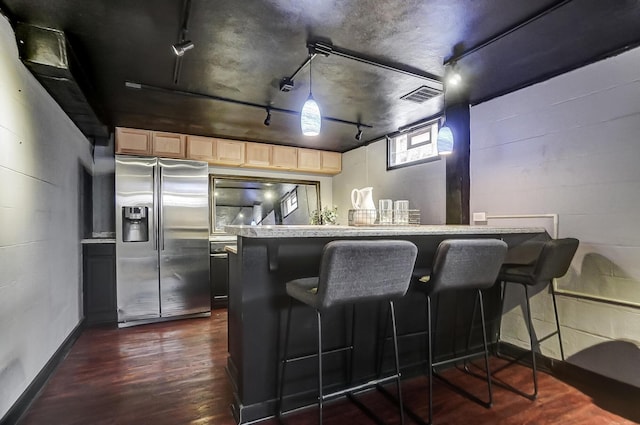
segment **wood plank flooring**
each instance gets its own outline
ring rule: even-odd
[[[19,425],[138,425],[143,424],[166,425],[228,425],[235,424],[229,408],[232,398],[231,388],[224,369],[227,355],[226,310],[215,310],[210,318],[191,319],[122,329],[93,328],[84,331],[66,358],[22,419]],[[634,422],[602,409],[590,397],[545,373],[539,373],[540,396],[536,401],[530,401],[498,387],[494,387],[494,407],[487,409],[459,395],[437,380],[434,386],[434,423],[442,424],[630,424]],[[325,405],[325,424],[373,424],[365,414],[351,403],[342,399]],[[403,388],[406,405],[421,417],[426,418],[427,383],[425,377],[405,381]],[[390,424],[400,423],[396,407],[375,390],[357,397]],[[447,378],[484,399],[486,388],[484,382],[453,369],[444,373]],[[516,365],[502,372],[499,378],[527,389],[530,384],[530,370]],[[315,424],[317,420],[316,410],[311,408],[285,416],[282,422],[287,425]],[[268,425],[279,423],[272,419],[262,423]]]

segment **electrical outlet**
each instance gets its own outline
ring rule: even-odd
[[[487,221],[486,212],[474,212],[472,216],[473,220],[473,222],[485,222]]]

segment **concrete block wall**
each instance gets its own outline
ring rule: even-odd
[[[19,61],[14,34],[6,18],[0,15],[0,418],[2,418],[76,326],[80,323],[82,315],[81,246],[83,223],[79,190],[84,169],[91,174],[92,162],[90,144],[44,89]]]
[[[612,300],[620,300],[640,304],[640,171],[640,49],[634,49],[471,108],[471,212],[484,211],[491,215],[555,213],[559,215],[559,237],[577,237],[581,243],[568,275],[559,281],[560,288]],[[560,295],[558,299],[565,351],[571,363],[640,387],[640,309],[610,302]],[[521,288],[514,288],[509,291],[502,329],[504,339],[521,346],[528,345],[520,303],[516,297]],[[541,336],[554,327],[552,305],[548,290],[536,287],[532,302],[536,332]],[[561,357],[554,337],[542,345],[542,353],[555,358]]]
[[[446,224],[446,204],[445,193],[446,189],[445,160],[440,160],[386,171],[386,141],[384,139],[345,153],[342,158],[342,173],[333,177],[333,195],[334,203],[338,208],[338,223],[346,225],[348,221],[348,210],[352,208],[351,201],[351,192],[353,188],[373,187],[373,197],[377,209],[378,199],[409,200],[411,209],[419,209],[421,213],[421,224]]]

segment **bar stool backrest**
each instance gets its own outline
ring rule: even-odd
[[[436,250],[430,279],[428,283],[428,293],[433,294],[444,290],[463,289],[485,289],[491,287],[496,280],[507,251],[507,243],[497,239],[453,239],[442,241]]]
[[[537,283],[550,280],[564,276],[568,270],[579,244],[579,240],[574,238],[564,238],[562,239],[554,239],[546,241],[536,263],[533,273],[533,281]]]
[[[409,241],[395,240],[344,240],[329,242],[323,249],[317,292],[320,307],[325,308],[338,304],[386,298],[401,297],[406,293],[409,285],[417,253],[417,247]]]

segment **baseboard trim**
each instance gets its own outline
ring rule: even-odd
[[[72,331],[67,337],[34,379],[11,407],[0,421],[0,425],[16,425],[42,390],[59,365],[65,358],[80,335],[85,326],[85,319],[83,319]]]
[[[634,422],[640,423],[640,409],[636,408],[640,398],[640,388],[605,376],[565,361],[549,358],[536,353],[536,364],[538,369],[550,374],[561,381],[577,389],[592,398],[594,403],[605,410],[609,411]],[[528,350],[500,341],[499,346],[500,352],[514,358],[524,355],[522,363],[531,367],[530,357]]]

